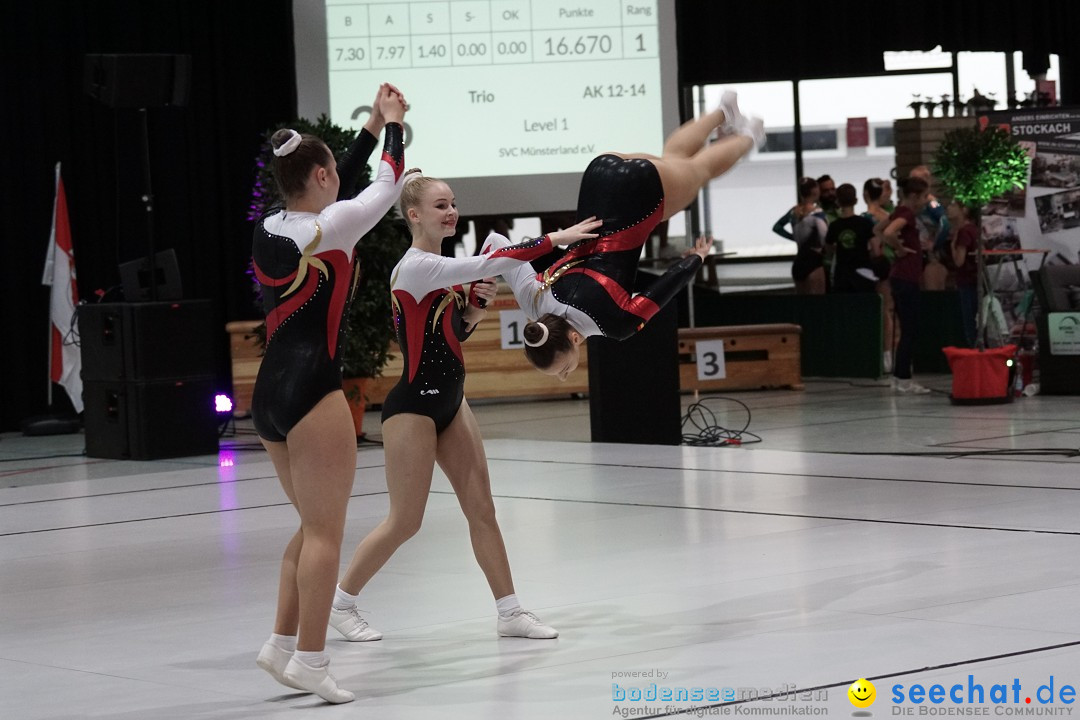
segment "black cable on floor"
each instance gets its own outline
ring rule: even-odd
[[[756,443],[763,441],[761,437],[747,430],[750,424],[752,416],[749,406],[736,399],[721,397],[712,397],[690,404],[682,420],[682,444],[693,446],[730,447]],[[708,403],[713,402],[732,402],[741,406],[746,413],[746,422],[740,430],[733,430],[719,425],[714,412]]]
[[[56,454],[44,456],[32,456],[20,457],[0,458],[0,463],[17,462],[40,460],[49,460],[59,458],[86,457],[84,452],[78,452],[80,453]]]
[[[943,457],[956,458],[978,456],[1060,456],[1069,458],[1080,457],[1080,449],[1066,448],[1032,448],[1028,449],[995,449],[952,451],[923,451],[901,452],[892,451],[870,452],[830,451],[816,451],[825,454],[834,454],[864,456],[898,456],[921,457]]]

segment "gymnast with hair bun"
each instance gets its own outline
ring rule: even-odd
[[[255,230],[252,251],[255,274],[261,284],[266,314],[266,347],[253,392],[252,413],[255,429],[268,453],[287,497],[299,514],[300,526],[286,547],[280,570],[277,609],[273,632],[260,651],[255,663],[283,685],[316,694],[332,704],[353,701],[354,694],[339,687],[328,668],[325,640],[348,502],[356,469],[356,444],[349,408],[342,390],[340,351],[343,334],[343,317],[354,280],[355,245],[389,210],[400,194],[404,171],[403,119],[406,105],[399,91],[386,83],[379,88],[372,115],[339,164],[322,139],[283,128],[273,135],[272,172],[286,204],[261,217]],[[385,140],[375,179],[353,198],[361,169],[385,126]]]
[[[357,595],[400,546],[420,530],[436,462],[446,474],[467,520],[474,555],[488,582],[497,610],[496,632],[500,636],[546,639],[557,638],[558,632],[519,605],[503,538],[496,518],[485,452],[476,419],[464,397],[465,368],[460,347],[486,314],[485,304],[495,296],[496,288],[491,278],[551,252],[553,244],[569,244],[596,237],[597,220],[587,219],[570,228],[516,245],[506,245],[473,257],[452,258],[441,255],[441,240],[454,234],[459,217],[454,194],[446,182],[409,171],[399,202],[414,242],[391,273],[392,311],[403,359],[402,377],[383,401],[382,428],[389,515],[360,542],[335,594],[329,623],[350,641],[378,641],[383,635],[369,625],[356,608]]]
[[[593,334],[624,340],[639,330],[695,276],[713,242],[699,237],[691,251],[640,294],[631,295],[642,247],[655,226],[687,207],[706,183],[726,172],[751,150],[764,144],[765,136],[762,120],[741,115],[734,92],[726,91],[716,109],[679,127],[666,141],[661,155],[606,153],[592,160],[581,180],[577,209],[578,218],[594,217],[603,221],[598,237],[571,244],[566,255],[538,275],[527,264],[503,273],[523,311],[531,320],[523,330],[526,357],[541,372],[564,380],[578,365],[580,343]],[[494,233],[485,240],[485,252],[507,246],[510,240]],[[706,146],[708,136],[719,128],[720,137]]]

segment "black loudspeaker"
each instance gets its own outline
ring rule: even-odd
[[[185,300],[181,301],[141,303],[106,303],[82,306],[78,312],[82,362],[82,376],[84,380],[108,380],[123,379],[131,381],[180,378],[213,374],[213,335],[211,302],[207,300]]]
[[[78,312],[82,366],[86,450],[89,457],[141,460],[217,453],[217,416],[214,408],[213,341],[214,335],[210,302],[201,299],[171,302],[102,304],[82,306]]]
[[[84,423],[86,430],[86,454],[90,457],[141,460],[212,454],[218,452],[218,439],[213,377],[208,376],[174,380],[161,380],[141,382],[90,380],[84,382]]]
[[[183,106],[187,104],[190,89],[191,57],[187,55],[157,54],[87,54],[84,60],[84,91],[94,99],[109,107],[118,108],[144,108],[168,106]]]
[[[623,342],[597,336],[588,338],[588,363],[590,398],[591,441],[600,442],[676,445],[681,444],[681,414],[678,357],[678,317],[675,303],[671,302],[651,319],[641,331]]]

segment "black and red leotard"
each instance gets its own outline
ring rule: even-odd
[[[255,273],[262,287],[266,317],[266,349],[257,377],[252,400],[252,416],[258,436],[273,441],[283,441],[290,430],[326,395],[342,388],[341,364],[338,356],[343,336],[343,317],[354,278],[354,249],[357,242],[383,217],[400,195],[404,165],[402,125],[389,122],[385,127],[384,149],[374,181],[355,197],[332,203],[320,213],[281,211],[262,217],[255,230],[252,255]],[[342,193],[355,192],[356,178],[376,142],[368,131],[362,131],[339,165]]]
[[[442,432],[453,420],[463,399],[465,371],[460,343],[468,337],[462,315],[466,302],[464,283],[501,274],[519,266],[529,267],[528,262],[552,251],[550,240],[545,236],[519,244],[488,251],[481,255],[465,258],[448,258],[413,247],[407,251],[392,273],[391,286],[395,325],[404,363],[401,379],[387,395],[382,410],[382,421],[398,414],[409,413],[431,417],[438,432]]]
[[[636,332],[693,279],[702,262],[698,255],[692,254],[676,263],[640,294],[632,295],[642,246],[663,217],[664,197],[660,176],[650,160],[639,158],[626,159],[613,155],[601,155],[592,161],[583,175],[579,193],[577,215],[579,221],[594,216],[603,221],[598,237],[570,245],[567,254],[542,273],[536,274],[528,266],[515,268],[504,274],[522,310],[534,320],[547,313],[563,316],[584,335],[601,335],[622,340]],[[484,247],[499,248],[510,243],[503,235],[491,234]]]

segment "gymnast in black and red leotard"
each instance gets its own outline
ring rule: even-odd
[[[274,632],[258,654],[257,664],[284,685],[315,693],[331,703],[351,702],[355,695],[339,687],[328,671],[325,637],[338,567],[347,504],[355,473],[356,447],[350,413],[343,391],[339,355],[344,311],[354,279],[354,246],[396,202],[404,179],[402,123],[406,105],[399,91],[389,84],[379,88],[371,118],[339,165],[321,139],[283,129],[274,134],[272,172],[285,201],[284,209],[261,218],[255,231],[252,253],[256,274],[262,286],[266,310],[267,344],[251,400],[254,424],[288,497],[300,515],[300,528],[287,546],[282,563]],[[385,125],[384,148],[374,181],[356,196],[345,199],[339,195],[355,191],[356,178]]]
[[[450,258],[440,255],[442,239],[453,235],[458,218],[454,195],[445,181],[409,175],[401,196],[401,207],[414,241],[392,273],[391,286],[396,328],[404,359],[402,377],[383,403],[382,429],[390,507],[388,517],[361,541],[337,590],[330,623],[350,641],[376,640],[382,635],[371,629],[356,608],[356,596],[393,553],[421,527],[436,461],[442,468],[455,492],[468,523],[475,556],[488,581],[498,611],[497,634],[547,640],[558,636],[555,630],[521,608],[516,596],[503,538],[495,514],[485,454],[477,423],[464,396],[465,370],[460,346],[487,312],[481,307],[496,294],[493,282],[476,282],[467,294],[462,283],[505,273],[551,251],[553,244],[567,244],[594,237],[597,223],[591,219],[547,236],[468,258]]]
[[[738,110],[735,92],[725,92],[718,108],[680,127],[666,140],[662,156],[609,153],[595,158],[584,172],[579,192],[577,218],[596,217],[604,222],[598,237],[571,245],[567,254],[540,275],[520,266],[504,274],[522,310],[533,320],[523,329],[527,357],[539,371],[565,379],[577,367],[579,346],[587,336],[600,334],[622,340],[636,332],[692,279],[712,245],[710,240],[699,239],[689,253],[640,294],[632,295],[641,248],[655,226],[688,206],[707,182],[727,171],[756,145],[761,146],[765,140],[762,120],[743,116]],[[484,246],[494,250],[509,243],[505,237],[491,234]],[[719,127],[720,138],[706,146],[707,136]]]

